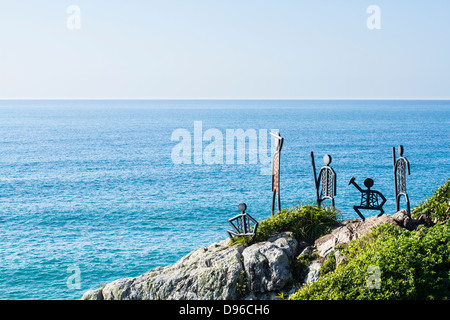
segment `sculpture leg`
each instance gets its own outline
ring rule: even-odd
[[[411,214],[410,209],[410,203],[408,194],[404,193],[399,193],[396,199],[396,201],[397,213],[400,209],[400,199],[402,195],[405,197],[406,206],[407,214],[410,218]]]
[[[380,210],[380,213],[376,216],[378,217],[382,216],[384,214],[384,210],[382,208],[378,209]]]
[[[396,206],[396,211],[397,213],[400,209],[400,200],[401,194],[396,194],[395,202]]]
[[[365,218],[360,211],[359,211],[357,206],[354,206],[354,209],[361,218],[364,222],[365,220]]]
[[[281,206],[280,195],[279,190],[277,194],[278,198],[278,212],[282,211],[281,210]]]
[[[405,193],[406,204],[407,208],[407,213],[410,218],[411,216],[410,205],[409,196]]]
[[[274,214],[275,200],[276,195],[276,191],[273,192],[272,205],[272,217]]]
[[[321,204],[323,200],[319,198],[317,198],[317,205],[320,209],[321,205]]]

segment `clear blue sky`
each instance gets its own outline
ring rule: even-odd
[[[164,0],[47,0],[0,0],[0,99],[231,99],[450,99],[450,1],[362,0]],[[368,5],[378,5],[381,10],[381,30],[369,30],[366,25]],[[65,24],[69,16],[66,11],[69,5],[78,5],[81,11],[81,30],[69,30]]]

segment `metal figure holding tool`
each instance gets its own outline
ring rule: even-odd
[[[374,185],[374,181],[370,178],[364,179],[364,185],[368,188],[365,190],[361,189],[355,181],[355,177],[352,177],[349,182],[349,185],[352,184],[361,192],[361,202],[359,206],[354,206],[354,209],[364,222],[365,218],[359,210],[361,209],[374,210],[378,210],[381,212],[376,216],[380,216],[385,213],[382,207],[386,203],[386,199],[381,192],[374,190],[369,189]],[[383,199],[380,204],[379,198]]]

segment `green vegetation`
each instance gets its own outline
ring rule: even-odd
[[[336,267],[336,259],[334,255],[335,254],[329,254],[327,258],[323,264],[321,268],[321,274],[324,275],[326,274],[334,271]]]
[[[332,271],[325,274],[317,282],[303,287],[293,295],[292,299],[348,299],[352,300],[361,299],[450,299],[450,221],[443,225],[439,224],[427,229],[422,227],[415,231],[409,231],[390,225],[383,225],[361,238],[350,243],[341,253],[347,258]],[[378,290],[367,284],[373,274],[370,271],[371,266],[379,267],[381,283]]]
[[[390,225],[381,225],[363,237],[351,242],[340,250],[345,259],[335,267],[331,258],[326,262],[318,281],[301,287],[290,299],[349,299],[353,300],[362,299],[450,299],[450,219],[449,204],[450,198],[450,178],[445,184],[435,191],[433,195],[413,210],[413,218],[423,213],[439,223],[427,228],[422,225],[415,231],[410,231]],[[374,285],[374,270],[377,270],[379,282]]]
[[[446,182],[435,191],[434,191],[433,195],[413,209],[412,214],[413,217],[416,218],[422,213],[426,213],[432,220],[440,221],[444,221],[450,218],[450,178]]]
[[[248,278],[246,273],[245,270],[242,270],[237,280],[236,289],[241,295],[243,295],[248,292]]]
[[[277,299],[281,300],[285,300],[289,297],[288,296],[286,293],[282,292],[281,292],[277,294],[276,297]]]
[[[318,207],[312,204],[304,205],[299,204],[288,209],[283,209],[277,214],[259,222],[256,236],[253,242],[266,241],[272,235],[277,232],[290,231],[294,233],[294,237],[299,241],[304,241],[308,243],[312,243],[318,238],[328,233],[332,226],[336,225],[341,215],[339,211],[331,207]],[[249,245],[250,241],[248,237],[234,237],[230,241],[230,245],[240,244]]]
[[[291,270],[293,277],[294,281],[299,284],[301,284],[306,276],[308,272],[307,271],[308,266],[315,260],[319,258],[319,255],[315,252],[309,251],[307,252],[302,254],[297,257],[291,264]]]
[[[352,300],[365,299],[450,299],[450,178],[432,194],[433,195],[412,210],[412,218],[417,219],[423,212],[434,222],[435,226],[427,227],[421,225],[415,230],[411,231],[388,224],[381,225],[361,238],[336,248],[343,258],[337,267],[334,254],[322,259],[323,264],[319,280],[311,284],[305,284],[289,299],[348,299]],[[314,205],[308,204],[284,209],[276,215],[260,221],[256,237],[253,242],[265,241],[275,232],[292,231],[298,241],[304,241],[311,244],[318,238],[326,234],[338,223],[341,213],[331,207],[320,208]],[[301,286],[309,264],[318,258],[314,251],[299,256],[291,266],[295,281]],[[231,243],[250,244],[248,238],[234,238]],[[278,298],[284,299],[288,296],[281,292]]]
[[[230,239],[228,245],[231,246],[239,244],[246,246],[250,245],[251,240],[250,237],[242,237],[244,236],[238,237],[234,236],[234,237]]]
[[[308,243],[312,243],[318,238],[326,234],[330,231],[331,227],[337,224],[340,216],[341,215],[339,211],[331,207],[319,207],[310,204],[306,205],[298,205],[288,209],[284,209],[277,214],[260,222],[257,234],[255,241],[265,241],[272,235],[277,232],[289,231],[293,232],[295,238],[299,241],[304,241]]]

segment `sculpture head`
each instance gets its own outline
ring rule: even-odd
[[[326,154],[323,158],[323,161],[326,166],[327,166],[331,163],[332,159],[330,155]]]
[[[240,203],[239,205],[239,209],[243,214],[247,208],[247,205],[244,203]]]
[[[374,185],[374,183],[373,179],[369,178],[366,178],[364,181],[364,185],[369,189]]]

